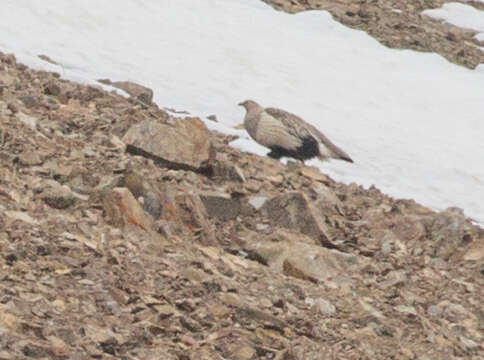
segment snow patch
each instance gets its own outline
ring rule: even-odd
[[[479,41],[484,41],[484,11],[479,10],[469,5],[458,3],[446,3],[439,9],[431,9],[423,11],[422,14],[436,19],[443,20],[446,22],[459,27],[474,30],[478,32],[474,37]],[[484,0],[479,2],[484,2]]]

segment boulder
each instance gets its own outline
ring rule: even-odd
[[[189,118],[181,119],[173,118],[173,124],[163,124],[155,120],[149,119],[132,126],[125,135],[122,140],[127,146],[127,152],[136,155],[140,155],[154,160],[161,165],[176,170],[190,170],[205,173],[211,173],[212,165],[215,158],[214,150],[210,139],[208,130],[200,119],[196,118]]]

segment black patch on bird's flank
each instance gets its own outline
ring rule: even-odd
[[[271,147],[271,151],[267,155],[272,158],[278,159],[282,157],[291,157],[302,161],[316,157],[320,154],[318,141],[312,137],[307,137],[302,140],[302,145],[295,150],[290,150],[277,146]]]

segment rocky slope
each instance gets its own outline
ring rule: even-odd
[[[35,71],[17,63],[14,56],[0,54],[0,359],[275,359],[282,360],[335,359],[484,359],[484,230],[472,225],[459,209],[451,208],[437,214],[412,201],[393,199],[372,188],[337,183],[314,168],[291,163],[287,167],[271,159],[242,153],[226,145],[232,138],[208,131],[199,118],[175,119],[151,103],[151,90],[128,83],[118,83],[133,95],[128,99],[95,87],[79,85],[60,79],[58,74]]]
[[[271,5],[276,9],[292,13],[309,10],[328,10],[336,20],[346,25],[366,32],[388,47],[438,53],[453,62],[470,68],[474,68],[481,63],[484,63],[484,50],[480,47],[484,45],[474,38],[476,32],[471,29],[463,29],[421,14],[423,10],[439,8],[445,3],[456,2],[456,0],[373,0],[369,1],[363,0],[261,0]],[[484,10],[484,3],[477,1],[462,0],[462,3]]]

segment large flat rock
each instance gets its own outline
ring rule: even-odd
[[[261,262],[267,265],[274,270],[285,275],[317,283],[330,280],[337,285],[341,285],[347,282],[352,271],[357,271],[367,262],[363,257],[351,254],[344,253],[337,250],[324,248],[318,245],[311,244],[311,240],[305,235],[280,229],[268,237],[253,234],[247,238],[247,245],[246,250],[253,255]]]
[[[180,169],[197,171],[201,172],[206,171],[211,168],[215,155],[210,139],[208,130],[200,119],[196,118],[187,118],[183,119],[171,118],[171,124],[163,124],[153,119],[149,119],[132,126],[122,139],[127,145],[127,151],[134,154],[152,158],[162,165],[174,169]]]

